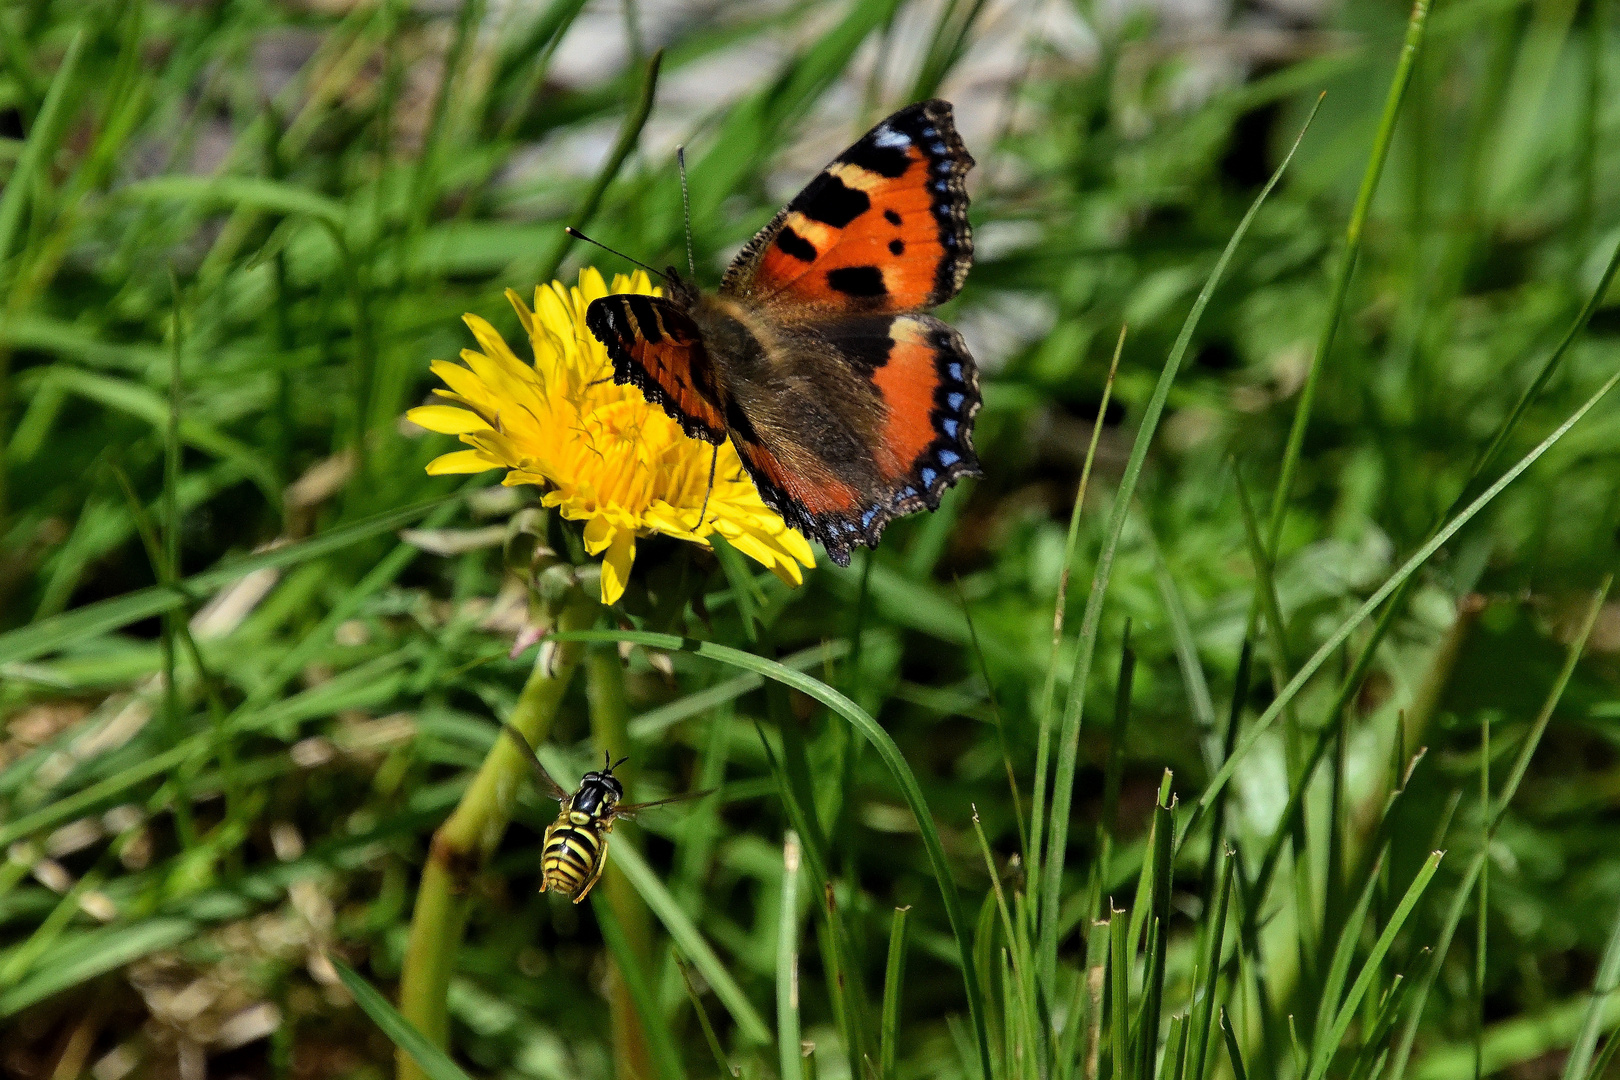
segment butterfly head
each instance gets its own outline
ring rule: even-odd
[[[681,275],[676,267],[672,265],[665,270],[664,295],[673,302],[688,310],[697,304],[699,297],[699,291],[695,281]]]

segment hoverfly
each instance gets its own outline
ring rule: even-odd
[[[550,889],[567,894],[575,905],[582,901],[597,882],[605,867],[608,835],[616,818],[630,817],[647,808],[696,798],[712,793],[711,789],[638,804],[620,805],[625,790],[612,771],[628,759],[610,762],[605,754],[603,770],[585,773],[572,795],[551,777],[520,732],[508,724],[501,725],[520,748],[533,769],[542,790],[561,804],[557,819],[545,829],[541,861],[542,874],[541,893]]]

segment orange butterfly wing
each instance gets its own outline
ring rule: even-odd
[[[727,439],[726,408],[727,396],[703,344],[700,333],[687,314],[667,299],[641,294],[615,294],[594,301],[586,311],[586,326],[606,347],[614,366],[614,382],[635,384],[649,401],[664,408],[690,437],[719,445]]]
[[[854,545],[875,546],[889,521],[920,509],[937,509],[945,489],[961,477],[981,473],[970,434],[981,401],[975,366],[958,332],[925,313],[853,317],[817,325],[818,336],[842,369],[839,395],[843,400],[868,399],[874,404],[870,424],[863,432],[862,463],[871,483],[855,486],[837,476],[839,463],[818,452],[816,431],[732,429],[733,441],[765,501],[792,525],[821,542],[834,562],[847,566]]]
[[[956,132],[950,103],[935,99],[904,108],[876,126],[820,173],[732,262],[720,293],[783,312],[902,312],[934,307],[957,294],[972,262],[972,239],[966,216],[965,174],[975,164]]]

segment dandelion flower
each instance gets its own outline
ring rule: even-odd
[[[506,292],[531,342],[535,363],[522,362],[491,324],[472,314],[464,317],[480,348],[461,351],[466,366],[435,360],[431,368],[450,389],[434,391],[449,403],[416,407],[407,414],[410,421],[435,432],[457,435],[469,448],[440,456],[426,466],[430,475],[459,474],[506,468],[503,484],[545,486],[544,505],[558,508],[565,518],[585,521],[584,546],[590,555],[602,554],[601,599],[611,605],[624,593],[639,536],[659,532],[707,547],[715,533],[792,585],[802,583],[802,568],[815,566],[809,542],[764,504],[729,440],[718,448],[688,437],[660,407],[648,403],[636,388],[614,384],[607,351],[584,326],[588,304],[612,291],[657,294],[645,272],[616,276],[610,290],[596,269],[587,268],[574,289],[558,283],[536,289],[532,312],[514,291]]]

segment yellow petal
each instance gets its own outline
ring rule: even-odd
[[[505,296],[513,307],[526,334],[533,335],[533,314],[515,290],[508,288],[505,292]]]
[[[584,532],[584,544],[587,554],[595,556],[615,541],[618,530],[602,516],[594,516],[587,522]]]
[[[501,462],[492,460],[479,450],[474,449],[454,452],[438,457],[426,465],[426,472],[430,475],[442,475],[476,473],[502,466]]]
[[[803,583],[803,575],[798,563],[791,560],[784,560],[768,567],[778,578],[791,587],[797,587]]]
[[[465,409],[444,405],[428,405],[407,410],[406,419],[428,430],[444,434],[460,434],[488,429],[490,425],[475,413]]]
[[[487,406],[495,404],[497,400],[488,386],[472,371],[447,361],[435,360],[430,363],[430,370],[442,380],[454,392],[463,398],[474,403]]]
[[[635,553],[635,535],[633,531],[626,529],[617,532],[601,566],[601,598],[603,603],[609,605],[617,602],[625,590]]]

